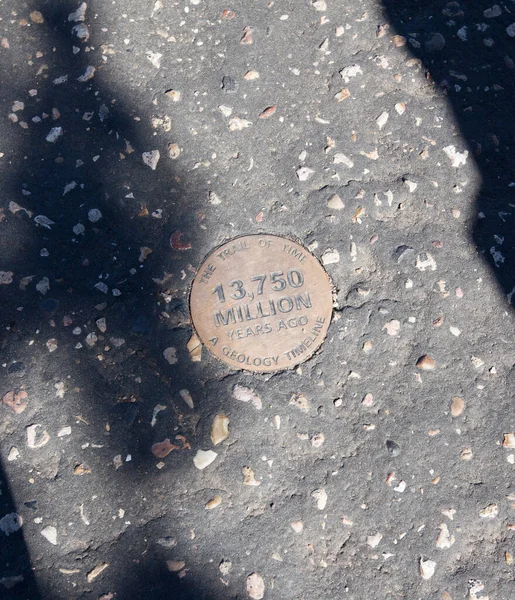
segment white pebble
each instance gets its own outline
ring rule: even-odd
[[[420,567],[420,574],[423,579],[428,580],[434,575],[436,567],[436,562],[431,560],[425,560],[422,558],[420,558],[419,569]]]
[[[59,137],[63,135],[63,131],[62,127],[55,127],[50,130],[46,137],[46,141],[51,143],[55,143]]]
[[[95,208],[88,211],[88,220],[93,223],[97,222],[102,218],[102,214],[100,210]]]
[[[336,153],[333,158],[333,163],[336,164],[343,164],[349,168],[352,168],[354,165],[353,161],[343,153]]]
[[[153,170],[155,170],[160,158],[160,154],[159,150],[155,150],[151,151],[142,153],[142,158],[143,162]]]
[[[202,450],[198,450],[193,460],[194,464],[197,469],[202,470],[208,466],[216,459],[217,455],[214,451],[208,450],[206,451]]]
[[[55,527],[51,526],[47,526],[41,531],[41,535],[47,539],[51,544],[56,545],[57,545],[57,531]]]
[[[385,126],[387,122],[389,117],[389,113],[385,111],[383,111],[376,120],[376,122],[380,130]]]
[[[325,265],[334,264],[339,262],[339,253],[337,250],[333,249],[327,249],[322,256],[322,264]]]

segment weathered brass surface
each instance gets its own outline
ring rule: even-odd
[[[251,235],[236,238],[215,249],[203,262],[193,282],[190,297],[190,309],[192,321],[199,338],[212,354],[233,368],[261,372],[273,372],[290,368],[303,362],[315,352],[324,340],[330,322],[332,310],[332,291],[330,279],[318,260],[302,246],[288,239],[272,235]]]

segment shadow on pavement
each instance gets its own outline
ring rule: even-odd
[[[484,0],[473,2],[442,2],[414,0],[383,0],[385,19],[390,25],[390,33],[404,36],[406,40],[405,50],[421,61],[427,78],[434,82],[435,92],[445,95],[454,113],[454,120],[461,136],[456,143],[456,150],[461,152],[468,148],[469,159],[475,160],[481,179],[481,188],[475,200],[475,221],[466,223],[473,241],[490,268],[502,292],[514,304],[515,276],[513,270],[515,259],[514,212],[515,122],[513,118],[515,85],[515,8],[511,2],[507,4]]]
[[[0,535],[1,552],[0,573],[0,585],[3,590],[2,597],[6,590],[10,593],[15,593],[20,598],[40,598],[36,580],[32,571],[30,557],[23,537],[23,527],[7,535],[6,525],[3,525]],[[18,520],[15,516],[17,508],[11,495],[8,481],[0,465],[0,514],[1,518],[14,524]]]
[[[11,115],[3,146],[7,151],[0,167],[3,193],[0,247],[0,270],[13,273],[13,283],[1,286],[2,301],[0,346],[7,373],[0,392],[26,390],[29,404],[24,412],[16,415],[5,406],[0,431],[4,440],[4,458],[13,447],[20,449],[22,460],[5,463],[6,474],[2,474],[2,513],[18,511],[31,526],[30,559],[20,531],[2,542],[2,576],[24,575],[24,582],[9,590],[13,598],[98,597],[96,584],[85,585],[85,576],[102,557],[113,561],[106,581],[119,598],[134,600],[165,592],[167,598],[209,598],[207,594],[165,568],[173,553],[161,546],[157,550],[148,531],[159,537],[159,521],[168,509],[166,491],[182,468],[191,468],[191,451],[187,446],[200,419],[194,411],[167,400],[186,387],[196,396],[198,365],[189,361],[186,344],[191,335],[184,286],[206,250],[199,234],[200,219],[193,200],[204,191],[190,188],[165,152],[172,139],[167,118],[173,107],[164,92],[170,87],[168,77],[153,83],[156,100],[152,106],[141,102],[148,89],[140,97],[126,98],[127,91],[111,85],[103,70],[112,53],[125,51],[102,45],[100,27],[95,27],[92,6],[86,22],[76,11],[80,3],[52,0],[21,8],[17,1],[3,2],[4,24],[11,23],[0,63],[2,113]],[[157,460],[150,451],[152,444],[167,437],[184,448],[167,459],[168,474],[156,470]],[[47,525],[57,527],[60,553],[51,558],[52,572],[48,571],[48,553],[54,550],[39,533]],[[137,487],[151,479],[161,498],[150,507]],[[34,449],[26,448],[26,426],[39,423],[35,445],[40,445],[47,430],[51,441]],[[132,532],[123,529],[123,518],[113,524],[111,513],[122,509],[141,525]],[[161,157],[154,171],[143,162],[142,153],[160,149]],[[181,367],[163,360],[163,349],[177,347]],[[73,574],[79,570],[81,583],[76,591],[57,568]],[[44,22],[25,20],[31,9],[41,12]],[[166,407],[154,427],[151,423],[158,402]],[[22,503],[36,497],[39,509],[31,512]],[[105,505],[93,509],[92,497],[105,500]],[[30,567],[31,562],[41,588],[39,595]],[[26,482],[30,472],[35,482],[31,489]]]

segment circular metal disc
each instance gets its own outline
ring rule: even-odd
[[[272,372],[290,368],[304,361],[314,353],[324,340],[330,322],[332,310],[332,289],[329,277],[317,259],[302,246],[288,239],[271,235],[249,235],[236,238],[215,249],[208,255],[199,269],[192,285],[190,297],[190,311],[193,324],[200,339],[212,354],[233,368],[261,372]]]

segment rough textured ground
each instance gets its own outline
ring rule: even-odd
[[[76,2],[3,0],[0,5],[0,323],[0,456],[2,464],[0,574],[1,597],[23,599],[241,599],[249,597],[286,600],[431,599],[509,600],[515,596],[514,390],[512,293],[515,286],[513,229],[515,2],[417,2],[413,0],[279,0],[267,2],[204,0],[129,0]],[[294,236],[324,262],[338,292],[333,320],[322,350],[297,370],[269,376],[233,371],[206,354],[189,353],[188,291],[195,270],[210,249],[233,236],[258,232]],[[216,414],[229,416],[229,437],[215,448],[209,434]],[[197,450],[216,450],[216,460],[202,471],[192,462]],[[168,438],[177,447],[162,459],[153,455],[151,446]],[[261,401],[243,402],[234,397],[235,385],[253,390]],[[205,505],[218,496],[221,504],[208,510]]]

